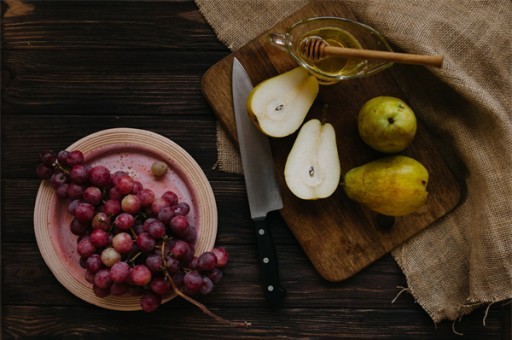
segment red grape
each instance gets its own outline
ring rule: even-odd
[[[95,253],[86,259],[86,267],[89,272],[94,274],[104,267],[99,254]]]
[[[155,293],[161,296],[162,296],[166,294],[170,291],[171,286],[169,282],[163,277],[154,277],[151,281],[150,285],[150,289]]]
[[[130,266],[125,262],[117,262],[111,267],[110,271],[110,275],[113,282],[118,283],[126,282],[130,274]]]
[[[82,202],[78,203],[74,211],[74,214],[75,218],[81,221],[90,221],[94,218],[95,212],[94,207],[90,204],[85,202]]]
[[[167,191],[162,194],[162,198],[166,200],[169,204],[171,206],[176,205],[178,202],[178,197],[176,193],[172,191]]]
[[[174,217],[173,217],[170,222],[170,228],[172,232],[176,235],[180,237],[186,234],[189,226],[186,216],[178,215]]]
[[[199,289],[199,292],[204,295],[206,295],[210,293],[213,289],[214,288],[214,284],[213,283],[209,277],[203,276],[202,279],[202,283]]]
[[[184,286],[187,291],[192,294],[198,291],[200,288],[202,284],[203,280],[202,276],[198,271],[194,270],[190,271],[190,272],[186,273],[183,280]]]
[[[199,270],[206,271],[211,270],[215,268],[217,264],[217,259],[213,252],[205,252],[199,256],[197,262],[197,267]]]
[[[82,152],[77,150],[76,150],[69,152],[66,159],[67,165],[72,166],[77,165],[75,164],[80,164],[84,163],[84,156]]]
[[[109,235],[105,230],[101,229],[94,229],[90,235],[90,239],[94,246],[98,248],[101,248],[106,246],[109,242]]]
[[[67,187],[66,193],[69,198],[72,199],[78,199],[82,198],[84,189],[83,186],[75,183],[69,183]]]
[[[51,167],[53,164],[57,159],[57,154],[54,152],[50,150],[47,150],[40,153],[40,159],[42,163],[46,165]]]
[[[115,218],[114,223],[117,227],[118,229],[123,230],[128,230],[132,227],[134,223],[134,216],[128,213],[121,213]]]
[[[57,160],[59,164],[63,167],[67,166],[68,165],[67,160],[69,153],[69,152],[65,150],[62,150],[57,153]]]
[[[162,271],[162,267],[163,263],[161,255],[157,254],[152,254],[147,256],[145,263],[149,270],[155,273],[160,272]]]
[[[152,221],[154,222],[149,223],[148,228],[147,226],[148,232],[154,239],[158,239],[164,236],[166,230],[165,226],[162,221],[157,220]]]
[[[56,172],[50,177],[49,182],[54,188],[58,188],[61,184],[68,182],[68,176],[62,172]]]
[[[151,272],[145,265],[138,264],[140,265],[135,265],[132,270],[130,275],[132,282],[136,285],[140,286],[144,286],[150,283],[152,277]]]
[[[51,178],[54,172],[53,168],[50,166],[42,163],[36,166],[36,175],[41,179],[47,179]]]
[[[124,282],[121,283],[113,282],[110,288],[110,294],[114,296],[121,296],[128,292],[130,286]]]
[[[88,186],[83,192],[83,200],[86,202],[92,204],[90,205],[97,206],[102,200],[102,194],[101,190],[97,187],[93,186]]]
[[[140,190],[137,194],[141,201],[141,205],[144,207],[146,207],[151,206],[154,200],[155,200],[155,196],[154,192],[150,189],[144,188],[145,189]]]
[[[89,176],[88,172],[88,168],[86,165],[82,164],[75,164],[71,169],[69,175],[72,182],[78,184],[82,184],[88,180],[88,176]]]
[[[89,179],[90,183],[94,186],[100,187],[104,187],[110,184],[111,178],[110,171],[105,166],[99,165],[95,165],[97,166],[92,167],[89,172]]]
[[[217,265],[215,265],[219,268],[222,268],[226,266],[228,262],[229,258],[229,256],[227,250],[223,247],[217,247],[213,249],[212,250],[211,252],[216,256],[217,260]]]
[[[107,215],[114,216],[118,214],[121,210],[121,205],[119,201],[118,200],[114,200],[110,199],[106,201],[103,206],[103,212],[107,214]]]
[[[112,280],[110,276],[110,270],[105,268],[101,269],[95,274],[94,279],[94,284],[100,288],[109,288],[112,283]]]
[[[127,175],[123,175],[119,177],[115,183],[115,187],[119,193],[123,195],[128,194],[132,191],[134,183],[133,179],[131,176]]]
[[[156,241],[148,234],[150,233],[143,232],[138,235],[137,236],[136,242],[139,249],[143,252],[150,252],[154,249]]]
[[[77,247],[77,251],[81,257],[89,257],[93,254],[95,253],[96,249],[87,235],[86,237],[84,237],[78,242]]]
[[[141,296],[140,302],[141,308],[146,312],[154,312],[160,306],[162,297],[152,292],[148,292]]]

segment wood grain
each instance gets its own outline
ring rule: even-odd
[[[402,153],[420,161],[429,170],[430,180],[428,187],[429,197],[425,206],[417,212],[407,216],[397,218],[393,228],[380,228],[376,222],[376,214],[349,200],[345,195],[341,187],[330,198],[314,201],[300,200],[289,191],[284,180],[284,168],[287,156],[297,135],[271,140],[275,169],[280,183],[284,204],[281,214],[314,266],[325,279],[332,281],[342,281],[352,276],[450,211],[457,205],[461,196],[461,187],[437,149],[425,128],[420,124],[413,144]],[[371,77],[343,82],[331,86],[321,87],[319,94],[306,119],[322,117],[322,106],[327,104],[329,108],[327,119],[335,127],[342,170],[342,174],[355,167],[382,156],[365,146],[357,134],[357,113],[367,99],[380,95],[403,96],[398,87],[387,71]],[[232,110],[231,79],[232,60],[236,57],[245,67],[255,85],[264,80],[297,66],[285,53],[270,45],[265,33],[210,68],[203,78],[202,86],[204,95],[229,135],[236,141],[236,127]],[[324,15],[354,18],[349,10],[338,2],[320,1],[305,7],[272,28],[268,32],[283,32],[293,23],[305,18]],[[412,108],[420,113],[422,108]]]

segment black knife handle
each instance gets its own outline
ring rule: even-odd
[[[275,249],[268,224],[268,216],[264,219],[255,221],[258,253],[258,258],[262,279],[262,286],[267,302],[272,305],[275,306],[281,303],[286,294],[286,290],[282,288],[279,282],[278,264]]]

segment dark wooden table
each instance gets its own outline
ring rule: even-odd
[[[2,2],[2,152],[2,158],[1,323],[3,339],[32,337],[107,338],[113,337],[174,338],[346,337],[350,338],[457,337],[451,328],[471,339],[510,339],[510,305],[492,304],[483,325],[485,309],[482,308],[454,323],[447,321],[436,326],[409,293],[404,293],[391,303],[406,280],[391,256],[387,255],[353,278],[341,283],[327,282],[317,274],[287,227],[280,224],[273,231],[280,263],[282,283],[288,290],[287,299],[279,309],[270,309],[264,301],[259,281],[254,234],[242,176],[225,173],[212,169],[217,160],[215,131],[216,119],[201,94],[201,79],[206,70],[229,53],[202,17],[193,1],[6,1]],[[219,223],[217,244],[229,249],[231,260],[222,282],[212,294],[201,299],[211,310],[228,319],[250,321],[253,326],[249,329],[235,329],[218,324],[192,305],[178,298],[167,303],[154,313],[110,311],[88,304],[69,292],[54,277],[40,255],[33,231],[33,209],[39,181],[33,172],[42,149],[62,149],[88,134],[112,127],[130,127],[149,130],[164,135],[179,144],[195,158],[211,183],[218,205]]]

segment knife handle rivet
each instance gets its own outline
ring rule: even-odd
[[[264,259],[263,257],[263,263],[269,263],[269,258],[265,257]]]
[[[265,230],[263,229],[259,229],[258,231],[259,235],[264,235],[265,234]]]
[[[267,288],[268,291],[271,292],[275,289],[274,288],[272,285],[269,285]]]

